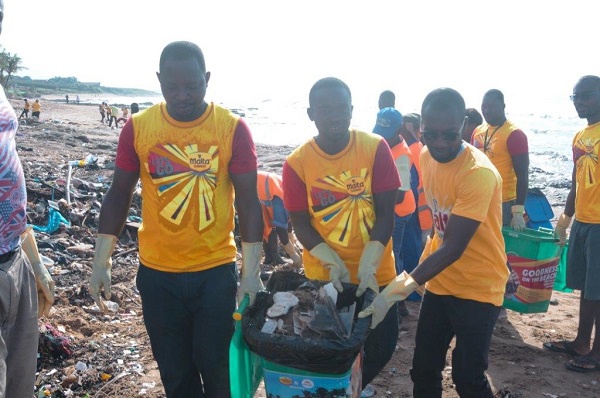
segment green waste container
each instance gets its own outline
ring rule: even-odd
[[[234,315],[235,323],[235,330],[230,345],[229,355],[230,385],[231,394],[232,398],[253,398],[263,376],[263,362],[262,358],[249,350],[243,335],[241,321],[241,315],[246,308],[249,302],[249,297],[245,296]]]
[[[556,291],[571,293],[574,290],[566,287],[566,279],[567,259],[567,255],[569,243],[567,242],[562,249],[557,271],[556,277],[553,289]]]
[[[507,289],[503,306],[508,309],[522,313],[538,313],[547,311],[555,281],[560,257],[561,246],[557,245],[558,239],[554,237],[553,231],[541,228],[537,230],[528,229],[518,232],[510,228],[502,228],[506,248],[507,260],[513,271],[514,281],[517,289]]]

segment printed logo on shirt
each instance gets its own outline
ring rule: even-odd
[[[452,206],[446,208],[439,205],[438,201],[434,198],[433,203],[432,214],[436,233],[437,233],[440,238],[443,239],[446,226],[452,210]]]
[[[598,183],[598,173],[600,173],[600,169],[598,167],[598,153],[600,140],[589,137],[577,140],[574,150],[574,157],[578,173],[582,173],[584,177],[584,187],[588,188]]]
[[[179,226],[192,221],[197,225],[198,231],[202,231],[215,221],[213,202],[214,191],[216,186],[219,156],[218,146],[212,146],[205,151],[200,150],[197,144],[190,144],[182,148],[172,144],[161,144],[151,149],[146,166],[152,180],[157,190],[160,202],[160,214],[164,220],[174,225]],[[192,213],[196,220],[190,220]]]
[[[203,172],[207,170],[211,167],[212,157],[209,153],[199,152],[195,154],[190,154],[189,163],[191,169],[195,170],[197,172]]]
[[[345,181],[348,193],[349,194],[353,196],[356,196],[362,194],[365,190],[365,179],[359,176],[354,176]]]
[[[316,180],[310,187],[310,192],[312,204],[311,208],[315,218],[323,227],[323,231],[329,231],[326,238],[343,246],[348,246],[351,237],[360,234],[365,242],[369,239],[370,233],[375,219],[373,199],[371,189],[371,175],[365,167],[358,174],[346,171],[337,176],[325,176]]]

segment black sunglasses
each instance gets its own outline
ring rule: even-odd
[[[586,101],[590,99],[595,95],[599,93],[600,93],[600,91],[590,91],[588,92],[582,92],[584,93],[570,95],[570,97],[571,101],[580,100]]]
[[[461,133],[453,132],[444,132],[440,133],[425,131],[421,132],[425,140],[430,141],[434,141],[440,138],[441,136],[442,140],[450,142],[455,140],[460,134]]]

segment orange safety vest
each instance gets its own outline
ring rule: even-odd
[[[417,209],[419,222],[421,230],[425,230],[432,229],[433,225],[433,219],[431,210],[428,206],[426,200],[423,187],[423,181],[420,163],[420,155],[423,145],[420,141],[414,141],[409,147],[412,154],[414,164],[416,168],[419,180],[419,183],[417,189]]]
[[[395,214],[401,217],[406,216],[412,214],[416,210],[416,206],[415,197],[412,190],[410,188],[410,180],[408,181],[401,181],[401,183],[404,187],[408,186],[408,190],[405,191],[405,195],[403,201],[395,205]],[[412,153],[404,140],[403,139],[400,143],[391,148],[392,155],[395,162],[402,156],[406,156],[409,161],[409,173],[414,164],[412,157]]]
[[[268,240],[268,236],[272,232],[274,215],[273,202],[274,197],[278,197],[283,201],[282,177],[273,173],[262,171],[257,171],[257,192],[262,209],[264,229],[263,234],[263,239]]]

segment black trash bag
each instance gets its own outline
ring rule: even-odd
[[[370,331],[371,317],[359,319],[357,315],[359,311],[369,306],[376,297],[376,293],[369,289],[360,297],[355,297],[357,286],[349,283],[343,283],[344,292],[339,293],[336,305],[337,310],[357,302],[351,334],[347,339],[302,338],[296,335],[290,335],[271,334],[260,332],[265,322],[267,310],[273,305],[273,295],[279,291],[292,291],[297,289],[303,284],[313,284],[317,286],[323,286],[326,282],[309,280],[305,277],[299,278],[295,276],[288,279],[285,275],[275,276],[281,272],[275,272],[269,281],[268,288],[276,287],[277,290],[259,292],[256,297],[255,303],[244,312],[242,319],[242,329],[245,340],[250,350],[267,360],[281,365],[316,373],[335,374],[343,374],[349,371],[356,357],[361,350]]]

